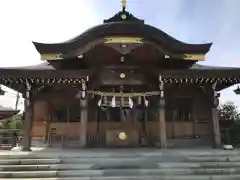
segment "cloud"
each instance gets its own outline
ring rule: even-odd
[[[88,0],[73,0],[69,1],[57,0],[42,0],[40,1],[24,0],[19,1],[15,0],[10,0],[6,1],[1,1],[0,4],[1,30],[0,36],[1,42],[0,40],[1,53],[0,66],[17,66],[35,64],[40,63],[40,58],[31,41],[36,41],[49,43],[52,42],[60,42],[71,38],[82,32],[95,24],[97,15],[94,12],[94,7]]]

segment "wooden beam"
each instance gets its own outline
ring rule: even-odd
[[[160,138],[160,147],[163,149],[165,149],[167,145],[166,132],[165,111],[165,107],[164,90],[164,84],[160,75],[159,79],[160,83],[159,87],[160,89],[160,93],[159,110],[159,122]]]

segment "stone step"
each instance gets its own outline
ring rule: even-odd
[[[65,160],[71,159],[75,159],[83,161],[90,160],[96,161],[103,159],[110,161],[122,159],[124,160],[127,159],[139,160],[146,159],[160,160],[164,158],[167,159],[167,158],[184,159],[190,161],[231,161],[240,162],[240,155],[239,153],[231,154],[222,154],[220,153],[203,155],[205,154],[203,153],[196,154],[192,153],[189,154],[181,153],[172,154],[168,153],[163,153],[159,152],[161,153],[150,153],[136,154],[132,153],[128,154],[104,154],[100,153],[100,154],[96,153],[94,154],[90,153],[78,154],[68,154],[70,153],[62,154],[51,154],[48,153],[44,154],[45,153],[41,154],[41,153],[37,154],[33,154],[25,155],[27,154],[11,155],[1,155],[0,158],[1,160],[10,159],[14,159],[12,160],[19,159],[23,160],[26,159],[67,159]]]
[[[95,166],[92,164],[41,164],[37,165],[0,165],[0,172],[3,171],[53,171],[70,170],[86,170],[93,169],[91,168]]]
[[[52,150],[48,152],[41,152],[41,151],[36,153],[28,152],[17,152],[11,151],[1,152],[0,159],[25,159],[25,158],[29,159],[46,158],[44,159],[53,158],[71,158],[69,157],[75,158],[73,157],[82,158],[101,158],[116,157],[120,158],[149,157],[160,157],[165,156],[176,157],[174,156],[181,157],[193,157],[197,156],[204,157],[227,157],[240,156],[240,151],[236,150],[232,151],[218,150],[211,150],[213,149],[205,150],[185,150],[187,151],[179,150],[171,150],[169,149],[165,151],[163,149],[162,151],[158,150],[147,150],[137,151],[129,149],[128,151],[122,150],[122,151],[118,149],[114,150],[108,149],[106,153],[106,148],[104,151],[100,149],[96,150],[97,149],[93,150],[82,150],[74,151],[68,150],[67,149],[68,153],[64,153],[64,149],[63,151],[56,150]]]
[[[232,157],[230,156],[226,157],[222,156],[224,157],[200,157],[194,156],[196,157],[185,157],[184,160],[188,162],[240,162],[240,156],[236,156]]]
[[[149,157],[144,158],[140,157],[128,158],[117,158],[119,157],[99,158],[62,158],[62,162],[65,163],[90,163],[104,162],[108,163],[113,162],[123,162],[121,163],[128,162],[126,163],[133,162],[140,162],[138,163],[145,162],[151,162],[155,163],[160,162],[240,162],[240,156],[236,157]]]
[[[224,158],[226,157],[211,158],[187,157],[189,158],[179,159],[156,158],[155,159],[149,158],[76,158],[54,159],[4,159],[0,159],[0,166],[3,165],[41,165],[46,164],[44,165],[57,164],[90,164],[111,166],[121,164],[128,164],[134,166],[138,165],[141,167],[144,167],[144,165],[156,164],[159,164],[159,166],[164,166],[164,163],[166,166],[175,167],[183,166],[190,167],[213,167],[220,166],[218,167],[240,166],[240,157],[232,157]]]
[[[194,169],[203,168],[207,169],[218,168],[235,168],[239,167],[240,169],[240,162],[215,162],[197,163],[175,162],[152,163],[146,164],[147,163],[142,163],[142,164],[130,162],[131,163],[109,163],[101,162],[103,163],[81,164],[83,163],[76,164],[78,163],[70,164],[34,164],[28,165],[30,164],[20,165],[0,165],[0,171],[47,171],[60,170],[58,171],[67,170],[101,170],[122,169],[160,169],[181,168],[179,169],[186,168],[190,168]]]
[[[62,159],[62,162],[65,163],[90,163],[88,164],[104,162],[105,163],[117,163],[115,162],[122,163],[129,163],[133,162],[138,163],[152,163],[171,162],[186,162],[193,163],[214,162],[240,162],[240,156],[238,157],[214,157],[210,158],[200,157],[191,157],[183,158],[179,157],[175,158],[170,158],[164,157],[160,158],[68,158]]]
[[[0,165],[18,165],[23,164],[27,165],[36,164],[60,164],[61,162],[61,160],[59,159],[0,159]]]
[[[157,163],[159,168],[227,168],[236,167],[240,167],[240,162],[164,162],[162,163]]]
[[[183,175],[171,176],[172,175],[168,176],[130,176],[132,177],[126,176],[118,176],[110,177],[112,176],[106,177],[60,177],[54,177],[42,178],[44,177],[38,178],[10,178],[12,180],[238,180],[240,179],[240,175],[199,175],[201,176],[196,175],[192,175],[188,176]],[[0,178],[0,180],[9,180],[9,178],[4,178]]]
[[[216,169],[217,168],[211,169],[188,169],[184,168],[178,169],[168,169],[164,168],[166,169],[121,169],[101,170],[81,170],[73,171],[75,170],[64,171],[60,171],[57,173],[58,177],[78,177],[85,176],[89,177],[98,176],[104,176],[109,177],[118,176],[122,176],[123,174],[128,177],[135,176],[140,176],[138,177],[145,176],[159,176],[180,175],[218,175],[222,174],[223,175],[232,174],[236,174],[240,173],[240,168],[227,168],[229,169],[224,168],[220,168]]]
[[[100,170],[79,170],[57,171],[8,171],[0,172],[0,178],[38,178],[61,177],[100,177],[118,177],[123,175],[127,177],[142,177],[151,176],[155,177],[168,176],[174,176],[183,175],[187,176],[196,175],[200,175],[204,176],[209,175],[209,176],[214,175],[239,175],[240,178],[240,168],[223,168],[205,169],[201,168],[197,169],[189,169],[183,168],[181,169],[130,169]]]

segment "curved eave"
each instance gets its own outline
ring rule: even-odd
[[[145,39],[153,41],[160,44],[163,44],[165,48],[172,52],[187,53],[197,53],[206,54],[210,49],[212,43],[200,44],[191,44],[185,43],[174,38],[162,31],[152,26],[144,24],[131,22],[112,22],[96,26],[86,31],[80,35],[68,41],[60,43],[48,44],[36,42],[33,42],[37,50],[40,54],[57,53],[63,53],[61,54],[67,53],[80,47],[82,47],[91,42],[97,39],[102,38],[108,36],[136,36],[141,37]]]
[[[240,68],[228,67],[207,66],[198,64],[195,64],[190,68],[186,70],[164,70],[166,71],[158,70],[154,70],[156,74],[156,75],[160,76],[161,75],[165,83],[186,83],[190,84],[194,83],[201,84],[201,83],[206,84],[213,84],[214,82],[218,82],[217,83],[216,89],[219,91],[229,87],[233,85],[238,84],[240,83]]]

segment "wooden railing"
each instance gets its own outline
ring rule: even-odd
[[[91,147],[98,146],[105,146],[106,144],[106,138],[105,134],[87,134],[87,145]]]

